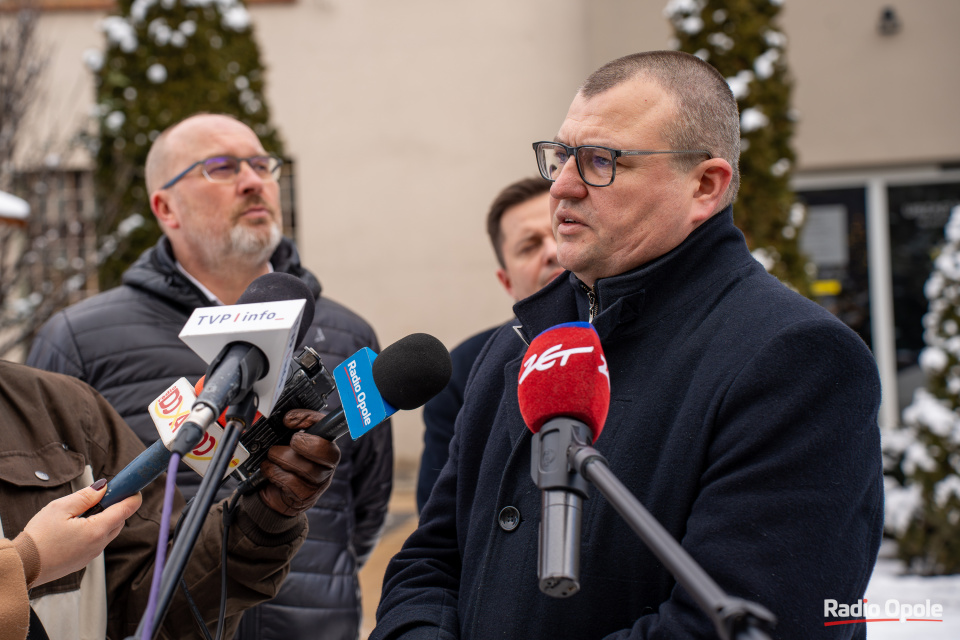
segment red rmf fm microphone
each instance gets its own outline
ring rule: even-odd
[[[526,424],[533,433],[538,433],[546,421],[561,417],[572,418],[589,426],[593,442],[599,437],[609,409],[610,382],[608,369],[597,332],[593,326],[582,321],[557,325],[539,334],[531,343],[524,357],[519,376],[518,395],[520,410]]]
[[[527,427],[534,433],[531,445],[531,476],[542,492],[538,563],[539,588],[546,595],[557,598],[569,597],[579,591],[580,530],[582,514],[582,500],[588,497],[588,483],[568,462],[568,452],[575,446],[589,446],[599,437],[609,409],[610,383],[608,368],[596,329],[588,323],[576,322],[557,325],[538,335],[531,343],[524,357],[518,379],[518,397],[520,410]]]

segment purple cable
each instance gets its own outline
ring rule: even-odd
[[[147,608],[144,617],[144,625],[141,640],[149,640],[153,634],[153,619],[155,614],[167,548],[174,496],[175,492],[176,474],[181,456],[177,453],[172,453],[168,468],[160,528],[158,539],[158,548]]]

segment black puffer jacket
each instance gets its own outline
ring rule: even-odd
[[[158,437],[147,411],[148,404],[177,379],[184,376],[194,384],[205,371],[207,365],[177,337],[193,309],[212,304],[176,267],[169,242],[164,238],[146,252],[123,275],[123,285],[78,303],[55,315],[41,330],[28,357],[28,365],[76,376],[100,391],[147,445]],[[256,640],[314,638],[321,628],[325,639],[356,639],[362,615],[357,571],[377,540],[385,518],[392,482],[392,434],[386,422],[355,442],[340,438],[341,461],[330,488],[308,513],[309,537],[292,563],[292,570],[276,598],[245,613],[238,637]],[[341,305],[320,296],[320,283],[302,267],[294,244],[285,238],[271,259],[275,271],[290,273],[302,279],[317,296],[315,317],[304,341],[319,352],[329,370],[363,346],[380,351],[374,332],[364,320]],[[184,466],[177,483],[188,497],[194,494],[200,478]]]

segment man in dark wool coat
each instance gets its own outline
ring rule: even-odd
[[[595,448],[608,459],[611,470],[728,595],[762,604],[779,619],[773,638],[865,638],[865,624],[825,625],[824,599],[853,604],[864,594],[879,548],[883,514],[878,412],[880,389],[875,361],[861,339],[827,311],[782,285],[752,257],[731,215],[738,185],[739,119],[736,102],[724,78],[710,65],[684,52],[663,51],[637,54],[613,61],[592,74],[578,91],[554,140],[534,144],[541,173],[551,182],[550,205],[560,264],[570,271],[513,307],[527,342],[559,322],[588,321],[598,332],[609,368],[611,395],[609,414]],[[454,639],[716,639],[711,621],[596,490],[583,502],[579,593],[562,600],[539,592],[537,561],[541,492],[530,478],[531,437],[518,408],[517,379],[526,344],[509,326],[498,331],[486,345],[469,380],[447,462],[411,536],[387,569],[373,640]]]

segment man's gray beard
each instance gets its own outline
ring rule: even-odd
[[[230,253],[243,257],[257,264],[267,262],[274,252],[281,241],[281,233],[279,225],[271,221],[269,225],[269,234],[263,234],[262,229],[241,224],[233,227],[230,233]]]

